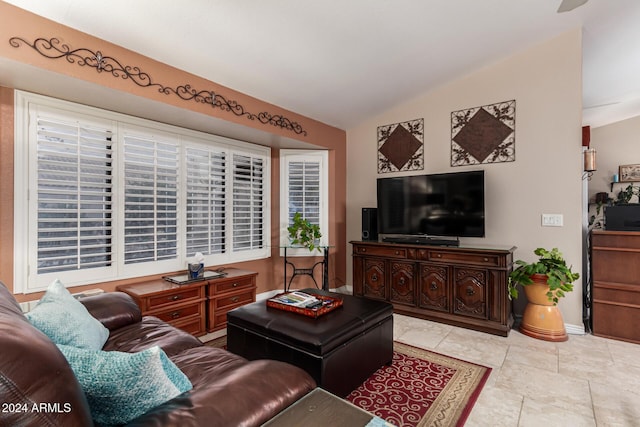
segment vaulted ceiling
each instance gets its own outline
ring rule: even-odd
[[[640,0],[592,0],[570,12],[556,13],[561,0],[326,0],[313,2],[301,0],[192,0],[180,2],[167,0],[114,0],[104,1],[72,0],[4,0],[14,5],[258,98],[343,129],[353,127],[366,118],[531,46],[578,27],[583,27],[583,90],[584,124],[595,127],[640,114]]]

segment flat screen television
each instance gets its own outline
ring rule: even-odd
[[[477,171],[381,178],[377,179],[377,198],[378,232],[383,235],[464,237],[485,237],[485,196],[484,171]]]

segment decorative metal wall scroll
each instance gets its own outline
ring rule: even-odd
[[[515,161],[515,100],[511,100],[494,104],[463,110],[451,112],[451,166],[461,166],[475,164],[508,162]]]
[[[410,121],[377,127],[378,153],[378,173],[382,173],[402,171],[420,170],[424,168],[424,119],[418,119]]]
[[[208,104],[215,108],[232,113],[239,117],[243,116],[250,120],[257,120],[262,123],[286,129],[305,136],[308,134],[299,123],[292,121],[288,118],[281,115],[273,115],[267,112],[262,112],[255,114],[245,110],[243,106],[236,101],[227,99],[222,95],[210,90],[197,90],[189,84],[179,85],[174,88],[153,81],[151,76],[136,66],[126,65],[121,64],[118,60],[112,57],[103,55],[100,51],[95,51],[85,48],[72,49],[68,44],[63,44],[56,38],[47,39],[38,37],[32,44],[19,37],[12,37],[9,41],[10,45],[18,49],[24,44],[30,47],[43,56],[50,59],[64,59],[69,63],[85,67],[95,68],[98,73],[106,72],[114,77],[129,80],[141,87],[156,87],[160,93],[168,95],[173,94],[186,101],[194,101],[199,103]]]

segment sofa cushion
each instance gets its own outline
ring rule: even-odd
[[[140,322],[142,317],[140,309],[133,299],[128,294],[121,292],[108,292],[97,295],[79,298],[79,301],[83,304],[90,314],[98,320],[111,331],[122,327]]]
[[[57,410],[42,411],[30,410],[25,412],[15,411],[0,411],[0,426],[59,426],[84,427],[92,425],[90,411],[84,394],[65,358],[48,337],[32,325],[25,317],[12,295],[4,285],[0,282],[0,403],[21,408],[34,408],[33,405],[48,404]]]
[[[96,319],[90,315],[86,308],[77,300],[73,297],[59,280],[55,280],[48,288],[45,294],[33,310],[25,315],[33,325],[47,335],[54,343],[59,344],[97,350],[101,349],[109,335],[109,330]]]
[[[222,349],[204,346],[186,350],[171,358],[175,363],[189,378],[193,385],[193,389],[164,404],[154,408],[138,418],[128,423],[127,427],[162,426],[197,427],[202,426],[260,426],[313,389],[316,385],[313,379],[303,370],[292,365],[272,360],[263,360],[249,361],[239,356]]]
[[[192,335],[169,324],[153,316],[144,316],[141,321],[112,331],[106,343],[102,349],[106,351],[139,352],[154,346],[160,346],[170,359],[175,355],[187,349],[203,346],[202,342]]]
[[[60,349],[67,359],[86,395],[94,421],[103,424],[122,424],[143,414],[149,410],[193,388],[190,381],[159,347],[153,347],[138,353],[129,353],[97,351],[62,345],[58,345]]]

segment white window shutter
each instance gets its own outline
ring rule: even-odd
[[[169,138],[163,138],[152,135],[136,134],[124,134],[124,263],[128,264],[173,259],[177,259],[178,229],[178,204],[179,144]]]
[[[265,159],[257,156],[233,153],[233,181],[232,200],[233,234],[232,241],[234,253],[264,248],[266,244],[265,239],[265,212],[266,208],[265,181]]]
[[[328,245],[330,241],[328,222],[328,154],[327,150],[306,150],[284,149],[280,151],[281,194],[280,209],[281,214],[280,221],[281,246],[289,243],[287,227],[291,225],[296,212],[300,212],[302,216],[313,224],[319,225],[322,236],[319,244]],[[288,254],[292,256],[309,256],[309,250],[291,249]]]
[[[317,160],[288,161],[289,210],[288,208],[289,225],[293,222],[293,217],[296,212],[300,212],[304,218],[308,220],[313,224],[320,225],[320,219],[321,199],[320,194],[321,178],[320,171],[321,163]]]
[[[186,222],[187,256],[192,257],[197,251],[206,255],[226,253],[226,235],[227,225],[225,208],[227,187],[226,180],[227,167],[226,163],[227,155],[224,151],[208,149],[207,147],[200,148],[188,147],[186,151],[187,184],[186,203]]]
[[[37,137],[37,273],[41,274],[112,266],[112,129],[92,123],[86,123],[38,114],[36,119]]]
[[[51,280],[58,278],[67,286],[79,286],[97,282],[132,278],[152,274],[161,274],[186,268],[186,261],[197,252],[203,252],[207,265],[220,265],[269,257],[270,148],[175,127],[16,90],[16,120],[14,191],[14,242],[16,291],[31,292],[44,290]]]

